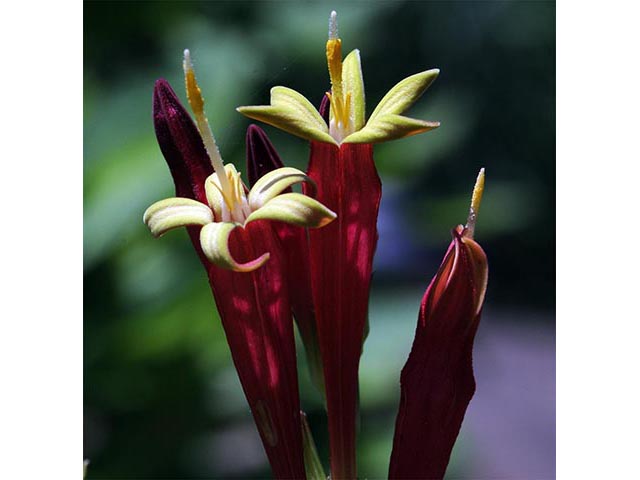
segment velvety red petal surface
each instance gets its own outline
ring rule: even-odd
[[[197,128],[190,115],[182,105],[169,83],[163,79],[158,79],[155,84],[153,95],[153,117],[156,136],[162,153],[169,167],[174,183],[177,196],[190,198],[207,204],[206,193],[204,187],[205,181],[214,171]],[[199,237],[201,227],[187,227],[188,233],[202,263],[207,269],[209,264],[201,248]]]
[[[263,442],[275,478],[305,479],[295,349],[292,321],[280,242],[269,223],[258,221],[249,224],[246,229],[238,228],[232,234],[230,243],[233,255],[241,262],[253,259],[265,252],[270,252],[271,258],[262,268],[250,273],[240,273],[218,268],[210,264],[202,252],[199,240],[200,227],[189,227],[188,232],[206,270],[238,374]],[[153,114],[156,133],[161,150],[169,166],[176,189],[176,195],[207,203],[204,182],[213,171],[197,128],[166,80],[158,80],[155,86],[153,100]]]
[[[250,124],[247,129],[246,138],[246,151],[247,169],[248,181],[251,188],[259,178],[276,169],[285,167],[280,157],[272,143],[262,128],[254,124]],[[291,189],[286,190],[291,191]]]
[[[390,466],[389,479],[441,479],[444,475],[468,405],[475,391],[475,383],[472,366],[472,354],[473,342],[480,318],[481,306],[479,302],[486,286],[487,261],[484,252],[473,240],[463,239],[460,228],[453,232],[454,239],[450,245],[438,272],[431,282],[422,300],[415,337],[411,352],[401,374],[401,396]]]
[[[291,304],[296,323],[305,348],[311,376],[314,384],[323,391],[323,377],[315,311],[311,287],[308,234],[307,229],[281,223],[274,223],[273,227],[279,238],[286,256],[287,275]]]
[[[358,370],[367,315],[372,262],[377,240],[376,224],[381,194],[381,185],[373,160],[372,145],[343,144],[340,148],[330,144],[312,142],[308,174],[317,184],[317,199],[337,214],[337,218],[329,225],[309,232],[312,286],[320,345],[323,361],[329,426],[331,473],[333,479],[356,479],[356,425],[358,386]]]
[[[170,169],[176,189],[176,196],[191,198],[207,204],[204,186],[206,178],[213,173],[213,168],[207,154],[200,135],[190,115],[181,104],[177,96],[167,81],[163,79],[156,80],[153,96],[153,116],[155,131],[160,148]]]
[[[231,236],[231,249],[235,259],[242,262],[255,258],[265,252],[270,252],[271,258],[264,266],[251,273],[240,273],[209,266],[209,277],[236,369],[259,431],[275,478],[305,479],[295,346],[284,259],[279,241],[268,221],[256,221],[247,225],[246,229],[236,229]]]
[[[281,241],[285,252],[288,283],[292,308],[298,328],[304,344],[312,377],[315,384],[320,387],[323,383],[314,307],[311,289],[308,236],[306,229],[275,221],[272,225]],[[258,126],[253,124],[248,127],[246,139],[247,153],[247,168],[251,186],[261,177],[271,171],[284,166],[277,152],[265,132]],[[291,192],[290,188],[283,193]]]

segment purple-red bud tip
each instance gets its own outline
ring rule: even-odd
[[[251,188],[256,181],[264,175],[276,169],[284,166],[276,150],[264,130],[252,123],[247,129],[246,140],[246,151],[248,179]]]
[[[190,198],[200,201],[206,201],[206,195],[204,189],[204,182],[213,170],[200,135],[191,117],[168,82],[163,79],[159,79],[155,82],[153,96],[153,118],[156,135],[160,148],[170,169],[176,188],[177,196]]]
[[[174,91],[167,80],[163,78],[160,78],[155,81],[154,86],[154,93],[167,93],[174,96],[175,97],[176,95]]]
[[[153,100],[153,104],[154,124],[156,121],[157,117],[161,116],[163,120],[167,120],[171,117],[177,115],[190,117],[188,113],[182,106],[178,97],[167,80],[160,78],[154,83]]]

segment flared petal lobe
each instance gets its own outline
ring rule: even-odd
[[[472,351],[474,338],[478,325],[487,284],[488,269],[486,256],[480,246],[473,240],[465,236],[463,228],[459,227],[453,231],[453,240],[436,275],[431,282],[422,300],[415,337],[411,352],[401,374],[401,396],[389,473],[389,479],[441,479],[444,475],[468,405],[475,391],[475,383],[472,366]]]
[[[339,147],[328,143],[312,142],[308,174],[317,184],[317,199],[337,214],[337,219],[322,229],[309,231],[312,286],[321,352],[323,360],[330,437],[331,475],[334,479],[357,479],[355,452],[356,448],[356,424],[358,389],[358,371],[368,310],[368,300],[373,257],[378,236],[376,224],[381,194],[381,184],[373,160],[372,146],[365,144],[344,144]]]
[[[180,227],[196,225],[202,226],[207,224],[213,222],[213,212],[208,206],[189,198],[178,197],[161,200],[155,203],[146,210],[143,216],[143,221],[149,228],[153,236],[159,237],[168,231]]]

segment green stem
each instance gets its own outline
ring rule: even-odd
[[[301,416],[303,435],[304,459],[305,467],[307,476],[307,480],[326,480],[327,478],[323,467],[318,455],[314,440],[304,412],[300,411]]]

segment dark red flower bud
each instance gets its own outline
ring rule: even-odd
[[[267,173],[276,169],[284,166],[275,148],[262,128],[254,124],[250,124],[247,130],[246,139],[246,151],[248,179],[251,188],[258,179]],[[291,191],[290,188],[285,191]]]
[[[411,352],[401,374],[401,396],[389,473],[389,479],[441,479],[444,475],[468,405],[475,391],[475,383],[472,366],[472,354],[473,342],[480,318],[488,277],[487,258],[481,247],[469,236],[467,230],[460,226],[453,231],[453,240],[436,275],[431,282],[422,300],[415,337]]]
[[[200,135],[190,115],[181,104],[177,96],[167,81],[163,79],[156,80],[153,96],[153,117],[156,136],[161,150],[170,169],[176,189],[176,195],[197,200],[203,203],[207,203],[204,187],[206,178],[214,172]]]
[[[244,263],[266,252],[272,256],[261,268],[251,272],[237,272],[216,267],[204,256],[199,238],[201,227],[191,226],[186,228],[206,270],[237,372],[257,426],[275,478],[290,479],[302,479],[306,477],[304,464],[295,347],[284,255],[280,241],[274,231],[271,221],[257,220],[233,231],[229,243],[233,257]],[[198,129],[166,80],[158,80],[155,85],[153,100],[153,116],[157,138],[174,180],[177,196],[187,197],[207,204],[205,180],[214,172]]]

